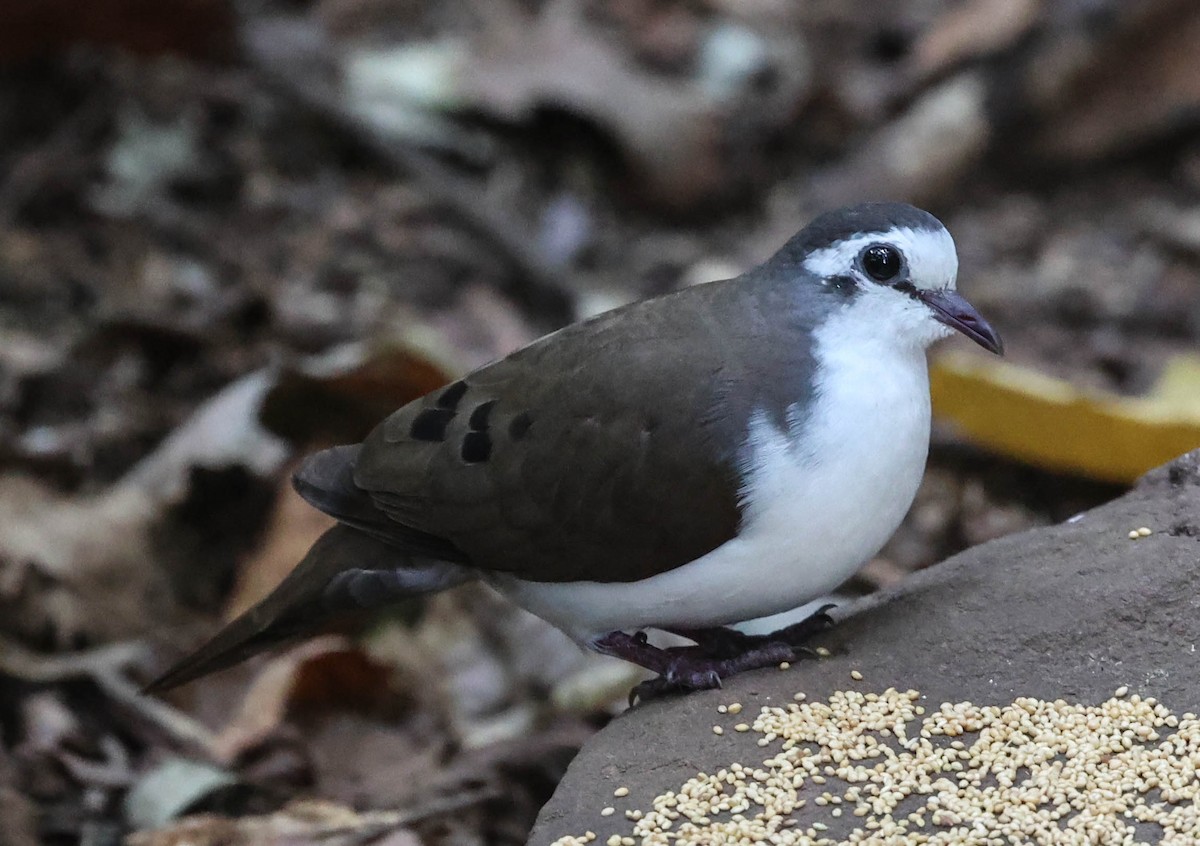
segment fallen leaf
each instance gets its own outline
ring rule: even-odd
[[[121,487],[95,497],[63,497],[32,480],[15,476],[0,477],[0,630],[22,641],[65,648],[85,643],[106,642],[138,636],[169,613],[173,603],[166,577],[156,564],[148,529],[157,507],[145,493],[134,487]]]
[[[401,342],[391,341],[372,345],[350,344],[290,366],[281,373],[266,395],[261,408],[260,419],[267,429],[298,444],[325,443],[349,443],[361,440],[375,425],[402,405],[447,383],[454,368],[442,363],[452,358],[434,339],[414,336]]]
[[[935,76],[964,61],[997,53],[1011,46],[1037,22],[1040,4],[1038,0],[970,0],[949,8],[936,19],[930,28],[923,33],[913,49],[913,68],[920,77]]]
[[[1088,70],[1074,84],[1062,108],[1056,110],[1035,136],[1034,148],[1044,156],[1077,161],[1093,161],[1196,126],[1200,107],[1200,64],[1196,60],[1196,45],[1200,40],[1200,10],[1190,2],[1163,3],[1154,15],[1123,32],[1102,47]]]
[[[135,465],[121,482],[123,487],[135,487],[159,505],[177,501],[186,493],[193,468],[202,467],[213,469],[234,466],[244,467],[260,478],[273,478],[289,456],[289,446],[259,423],[261,410],[277,388],[276,374],[261,369],[231,383],[207,400],[151,453]]]
[[[305,724],[305,735],[312,755],[317,776],[314,790],[319,795],[360,808],[375,808],[405,806],[419,802],[436,792],[434,781],[440,776],[451,749],[448,735],[434,729],[437,724],[427,718],[392,722],[384,722],[351,713],[339,713]],[[470,785],[455,785],[465,790]]]
[[[231,762],[276,731],[295,709],[307,712],[373,709],[386,700],[402,701],[391,681],[391,672],[352,646],[347,639],[337,636],[323,636],[305,642],[269,662],[247,691],[236,713],[221,731],[213,743],[213,750],[219,760]]]
[[[831,168],[815,181],[814,201],[825,206],[836,206],[860,200],[863,196],[887,196],[921,205],[936,205],[944,199],[985,152],[991,136],[991,127],[986,111],[988,91],[984,78],[977,71],[965,71],[932,87],[920,95],[903,114],[879,129],[843,162]]]
[[[190,817],[171,825],[151,831],[133,832],[126,840],[126,846],[252,846],[266,846],[271,840],[252,841],[244,830],[249,821],[211,815],[198,815]],[[295,846],[304,846],[303,842],[297,841]]]
[[[254,478],[274,479],[288,456],[290,446],[258,424],[259,411],[274,378],[262,370],[233,382],[200,406],[193,415],[109,489],[90,496],[62,496],[38,482],[18,476],[0,476],[0,609],[5,611],[0,629],[32,642],[51,640],[60,647],[132,638],[169,620],[178,599],[213,596],[224,571],[212,545],[186,544],[172,522],[174,506],[181,506],[207,476],[202,471],[243,467]],[[196,566],[196,555],[204,556],[206,567]],[[204,520],[194,519],[188,522],[193,529]]]
[[[425,351],[436,346],[415,340],[374,345],[352,344],[293,365],[282,372],[265,393],[257,413],[267,428],[308,447],[360,441],[378,423],[407,402],[447,384],[450,368],[438,362],[449,354]],[[289,478],[279,485],[276,503],[260,546],[240,567],[235,586],[226,605],[225,619],[232,619],[269,593],[290,573],[312,545],[335,521],[304,501],[293,489]]]
[[[57,685],[87,679],[100,688],[112,703],[132,719],[126,728],[149,728],[155,740],[161,740],[164,735],[177,745],[209,755],[213,745],[211,733],[203,726],[165,703],[145,696],[125,675],[126,671],[145,666],[150,655],[142,642],[116,643],[78,652],[57,654],[34,653],[14,642],[0,638],[0,676],[7,676],[38,686]],[[35,697],[26,701],[39,705],[25,724],[30,741],[42,748],[54,747],[56,740],[67,736],[76,719],[70,712],[53,708],[53,700],[39,700]],[[117,774],[124,766],[119,754],[109,754],[112,750],[101,748],[100,752],[107,755],[110,775]],[[67,764],[81,771],[92,763],[76,760]],[[90,770],[96,777],[107,778],[101,768]]]
[[[31,695],[21,703],[21,720],[26,748],[41,752],[58,748],[65,743],[79,740],[82,734],[78,721],[57,695],[50,692],[42,692]]]
[[[1172,249],[1188,253],[1193,257],[1200,257],[1200,208],[1185,206],[1180,206],[1165,200],[1147,200],[1141,204],[1136,213],[1136,221],[1146,233]]]
[[[469,100],[506,119],[525,121],[539,108],[557,107],[591,120],[617,138],[641,178],[650,181],[649,192],[682,207],[715,190],[726,179],[719,148],[719,125],[712,101],[699,90],[643,71],[583,21],[567,3],[552,4],[532,24],[507,28],[494,27],[487,38],[474,45],[471,61],[464,70],[463,85]]]
[[[812,86],[808,55],[795,32],[776,41],[748,27],[730,24],[711,28],[698,44],[697,79],[675,78],[649,71],[587,19],[575,1],[548,3],[536,17],[528,17],[514,4],[488,4],[487,27],[469,42],[440,42],[351,52],[344,64],[348,100],[369,121],[388,130],[428,135],[440,126],[434,122],[442,113],[471,110],[508,122],[527,122],[544,110],[564,111],[588,122],[614,140],[632,174],[623,184],[636,198],[679,210],[690,210],[699,200],[727,194],[746,173],[730,160],[728,147],[742,145],[747,161],[757,156],[756,145],[792,118]],[[771,77],[770,92],[756,90],[755,79]]]
[[[161,826],[197,807],[201,803],[212,799],[215,794],[236,788],[239,779],[227,770],[207,763],[184,758],[172,757],[163,761],[141,776],[126,795],[123,803],[125,818],[132,827],[139,828]]]
[[[462,360],[462,371],[468,371],[508,354],[536,340],[540,334],[523,316],[512,300],[502,295],[492,286],[473,283],[465,285],[452,306],[430,315],[429,326],[457,351],[456,360]]]
[[[1066,472],[1104,481],[1131,483],[1149,470],[1200,445],[1200,357],[1179,354],[1168,362],[1154,388],[1144,397],[1126,397],[1100,391],[1078,389],[1070,383],[1023,366],[952,351],[936,358],[930,370],[934,414],[954,424],[965,437],[1000,453],[1052,471]]]
[[[0,327],[0,380],[0,392],[8,390],[6,383],[10,381],[14,382],[46,373],[63,364],[65,352],[60,345],[53,343],[50,339],[28,331],[5,327]],[[5,252],[5,245],[0,242],[0,253]]]

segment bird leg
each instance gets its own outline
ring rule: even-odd
[[[758,637],[762,643],[773,642],[784,642],[802,652],[811,654],[812,650],[807,646],[807,642],[814,636],[834,626],[834,621],[828,612],[837,606],[831,603],[822,606],[809,616],[791,625]]]
[[[766,643],[743,653],[722,658],[714,658],[698,646],[674,647],[663,649],[649,644],[644,634],[630,635],[621,631],[614,631],[593,641],[592,646],[596,651],[635,663],[658,674],[656,678],[640,683],[630,693],[630,705],[638,700],[645,701],[666,694],[721,687],[721,679],[744,671],[776,665],[782,661],[795,660],[796,649],[783,642]]]
[[[827,612],[834,606],[826,605],[810,616],[792,625],[765,635],[748,635],[730,628],[674,629],[669,631],[696,641],[694,646],[660,648],[650,644],[644,632],[629,634],[622,631],[611,632],[591,643],[596,651],[635,663],[658,674],[657,678],[640,683],[630,692],[630,703],[639,700],[644,701],[666,694],[721,687],[721,679],[749,670],[768,667],[812,653],[804,642],[833,624]]]
[[[644,700],[665,692],[707,689],[720,687],[724,662],[705,655],[695,647],[675,647],[663,649],[649,643],[644,633],[631,634],[617,630],[596,639],[590,644],[596,651],[634,663],[658,674],[656,679],[639,684],[631,691],[629,699],[631,705],[638,699]]]
[[[761,645],[764,639],[760,636],[748,635],[729,627],[713,627],[697,629],[671,628],[669,632],[694,641],[698,650],[714,659],[729,659],[748,652]]]
[[[727,627],[718,627],[695,629],[667,629],[672,633],[693,640],[704,653],[715,658],[730,658],[744,654],[772,643],[784,643],[802,652],[811,652],[805,644],[810,638],[832,626],[833,620],[828,613],[835,605],[826,603],[811,615],[794,624],[764,635],[749,635]]]
[[[664,649],[650,644],[644,632],[638,632],[632,635],[620,630],[611,632],[592,641],[591,646],[598,652],[625,660],[636,664],[661,675],[673,672],[677,674],[685,670],[684,664],[689,663],[689,659],[699,657],[695,647],[675,647]],[[710,678],[708,684],[696,684],[697,689],[720,686],[719,678]]]

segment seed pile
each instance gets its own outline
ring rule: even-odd
[[[610,838],[611,846],[768,843],[774,846],[907,846],[911,844],[988,846],[1030,842],[1042,844],[1167,844],[1171,846],[1200,846],[1200,720],[1191,712],[1178,717],[1153,699],[1127,695],[1126,688],[1098,706],[1023,698],[1001,707],[949,702],[926,714],[917,691],[889,689],[880,693],[837,691],[825,703],[800,700],[785,707],[763,707],[749,728],[760,734],[759,745],[778,745],[777,753],[757,766],[732,763],[714,773],[699,773],[677,789],[654,798],[647,810],[626,809],[625,817],[633,822],[631,832]],[[562,837],[553,846],[584,846],[596,837],[590,832],[581,837]],[[1152,824],[1138,832],[1136,823]]]

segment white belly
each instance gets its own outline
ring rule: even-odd
[[[923,349],[898,356],[896,349],[878,349],[868,340],[841,357],[823,356],[817,396],[808,419],[793,420],[785,432],[762,416],[752,421],[746,448],[743,522],[739,535],[701,558],[667,572],[634,583],[542,583],[497,576],[492,583],[520,605],[545,618],[581,642],[618,629],[703,627],[729,624],[788,610],[829,592],[849,577],[888,540],[911,505],[923,472],[928,446],[930,414],[927,371]]]

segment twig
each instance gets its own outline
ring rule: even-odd
[[[77,782],[90,786],[117,789],[125,788],[131,785],[135,778],[135,773],[124,745],[112,735],[106,735],[98,741],[104,758],[99,763],[62,747],[53,751],[55,757]]]
[[[81,677],[94,677],[100,670],[112,672],[141,663],[147,655],[145,645],[138,643],[118,643],[78,652],[60,655],[47,655],[34,653],[5,638],[0,638],[0,673],[33,683],[53,683]]]
[[[210,760],[215,761],[216,735],[206,727],[181,711],[160,700],[143,694],[139,687],[117,673],[101,671],[93,676],[94,680],[111,699],[133,712],[164,732],[180,745],[203,755]]]
[[[175,741],[212,759],[216,736],[208,729],[185,714],[165,703],[142,694],[139,688],[122,675],[122,670],[143,662],[148,654],[143,643],[119,643],[64,655],[43,655],[31,652],[7,639],[0,638],[0,673],[32,683],[46,684],[80,678],[90,678],[116,703],[128,709],[166,733]]]

